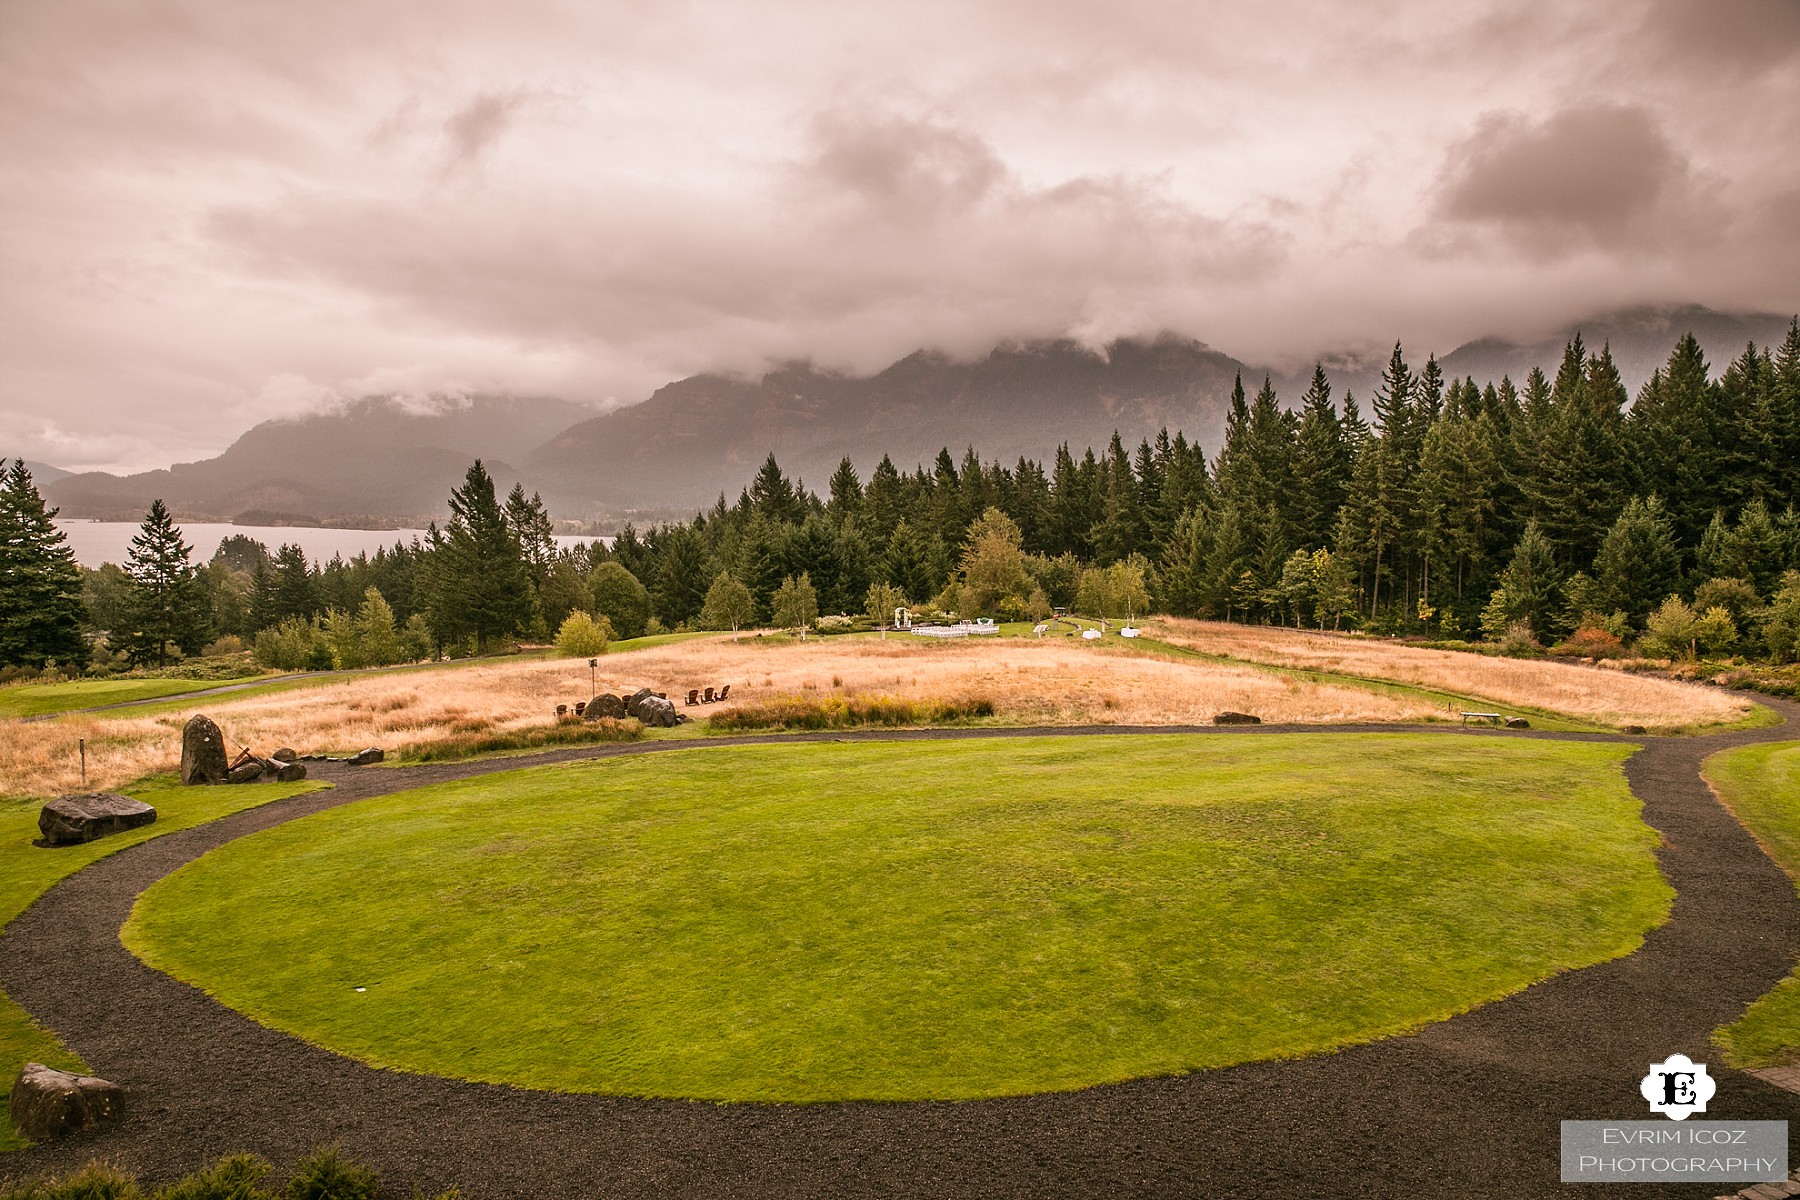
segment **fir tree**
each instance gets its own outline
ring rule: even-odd
[[[1623,611],[1633,626],[1641,628],[1650,611],[1676,589],[1680,581],[1681,559],[1666,510],[1659,497],[1633,498],[1605,535],[1594,563],[1599,612]]]
[[[26,665],[41,668],[50,663],[79,665],[87,655],[80,629],[85,617],[81,576],[62,532],[54,525],[55,509],[47,509],[22,458],[11,463],[0,476],[0,666]]]
[[[451,519],[440,535],[434,528],[430,597],[428,603],[429,621],[436,635],[446,643],[473,636],[477,651],[485,654],[492,640],[508,637],[529,627],[537,610],[522,549],[497,500],[494,482],[478,459],[467,471],[463,484],[452,492],[449,502]]]
[[[187,656],[197,653],[211,637],[208,596],[190,557],[191,551],[161,500],[156,499],[130,544],[125,569],[132,581],[124,631],[124,648],[134,664],[166,664],[173,649]]]

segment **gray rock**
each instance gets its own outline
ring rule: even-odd
[[[254,782],[261,778],[264,772],[264,761],[259,759],[253,759],[231,769],[227,774],[226,782],[230,784],[245,784]]]
[[[1212,722],[1216,725],[1261,725],[1261,719],[1254,715],[1232,711],[1225,711],[1215,715]]]
[[[352,756],[346,760],[351,766],[363,766],[383,762],[385,757],[384,751],[380,748],[370,747]],[[295,778],[304,778],[304,768],[300,768],[303,773]]]
[[[12,1087],[9,1109],[12,1122],[21,1134],[33,1141],[44,1141],[96,1128],[117,1120],[123,1112],[124,1089],[106,1080],[59,1071],[39,1063],[27,1062]]]
[[[652,690],[646,687],[634,692],[625,702],[625,714],[630,717],[639,717],[641,707],[644,701],[654,696]]]
[[[47,802],[41,811],[38,823],[43,842],[52,846],[85,843],[111,834],[154,823],[157,815],[153,807],[131,798],[115,794],[94,793],[64,796]]]
[[[601,694],[595,696],[588,704],[583,714],[585,720],[595,720],[605,718],[622,719],[627,715],[625,699],[613,694]]]
[[[203,715],[195,715],[183,726],[180,774],[182,784],[195,785],[224,783],[229,769],[223,737],[218,726],[209,718]]]
[[[1644,726],[1637,724],[1626,724],[1619,727],[1621,732],[1628,735],[1643,735],[1648,732]]]
[[[647,727],[673,727],[677,722],[678,715],[673,703],[664,698],[653,696],[640,700],[636,716]]]
[[[284,747],[276,750],[269,757],[280,762],[294,762],[299,760],[301,756],[293,749]]]
[[[297,762],[285,762],[277,760],[266,760],[265,765],[265,773],[275,781],[284,783],[302,781],[307,777],[306,768]],[[381,761],[379,758],[371,761]]]
[[[1522,717],[1511,717],[1506,720],[1505,724],[1507,728],[1518,730],[1527,730],[1531,728],[1529,720]]]

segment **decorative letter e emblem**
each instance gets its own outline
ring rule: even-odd
[[[1707,1073],[1705,1063],[1695,1064],[1686,1055],[1676,1054],[1661,1063],[1652,1064],[1639,1089],[1653,1112],[1660,1112],[1674,1120],[1682,1120],[1696,1112],[1705,1112],[1707,1103],[1716,1092],[1716,1084]]]

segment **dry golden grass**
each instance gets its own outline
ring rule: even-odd
[[[1114,641],[1100,647],[1065,639],[938,642],[919,638],[814,639],[805,643],[747,637],[688,641],[601,658],[599,689],[622,692],[649,685],[680,702],[689,689],[732,684],[732,702],[769,700],[791,695],[882,695],[905,699],[975,696],[993,701],[998,720],[1019,724],[1198,724],[1227,709],[1252,712],[1271,722],[1409,721],[1443,715],[1431,703],[1285,678],[1255,668],[1173,660],[1135,651]],[[220,723],[232,751],[244,744],[265,753],[284,745],[305,752],[346,753],[376,744],[391,751],[485,730],[500,731],[547,723],[557,702],[571,704],[589,694],[589,671],[583,659],[560,659],[368,676],[247,699],[214,697],[167,715],[96,714],[12,727],[0,754],[0,793],[42,795],[78,787],[76,738],[88,738],[89,787],[108,787],[178,765],[180,727],[192,711],[204,711]],[[698,717],[720,709],[680,707]]]
[[[1251,662],[1387,680],[1491,699],[1500,703],[1547,710],[1603,725],[1637,724],[1655,731],[1734,721],[1750,712],[1750,703],[1701,685],[1557,662],[1490,657],[1468,652],[1411,647],[1379,639],[1162,617],[1153,623],[1152,634],[1174,645]]]

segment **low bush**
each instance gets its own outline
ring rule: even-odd
[[[476,730],[429,743],[402,748],[399,755],[401,761],[414,762],[452,761],[489,753],[541,749],[584,744],[635,741],[642,737],[643,727],[636,719],[617,720],[610,718],[588,721],[577,718],[566,718],[547,726],[535,726],[512,730],[485,732]]]
[[[298,1165],[284,1192],[284,1200],[375,1200],[380,1190],[379,1176],[373,1171],[344,1157],[336,1147],[323,1147]]]
[[[156,1192],[154,1200],[275,1200],[275,1193],[265,1186],[274,1169],[265,1159],[251,1154],[237,1154],[222,1158],[212,1165]]]
[[[380,1177],[372,1170],[344,1156],[336,1147],[325,1147],[300,1162],[283,1188],[271,1187],[272,1164],[257,1155],[242,1153],[226,1156],[207,1167],[154,1191],[143,1190],[136,1178],[108,1164],[94,1162],[69,1176],[26,1179],[0,1185],[0,1200],[370,1200],[395,1193],[382,1190]],[[436,1200],[459,1200],[455,1190],[441,1194]]]
[[[1623,658],[1627,653],[1622,639],[1616,634],[1605,628],[1584,624],[1563,641],[1552,648],[1552,653],[1560,655],[1596,659]]]
[[[818,698],[794,695],[744,705],[710,717],[713,730],[755,730],[778,729],[815,730],[864,726],[904,726],[942,724],[993,716],[996,708],[992,700],[984,697],[905,699],[882,695],[835,696]]]

